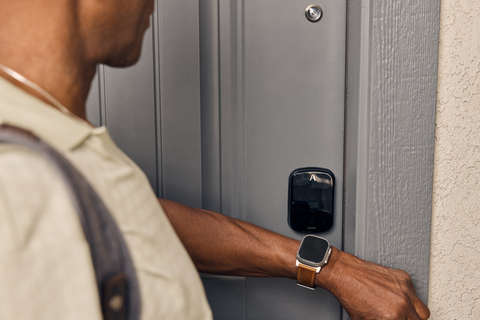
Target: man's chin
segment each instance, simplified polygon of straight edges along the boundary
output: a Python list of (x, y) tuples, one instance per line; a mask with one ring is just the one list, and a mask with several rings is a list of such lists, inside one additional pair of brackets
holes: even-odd
[(129, 67), (134, 65), (139, 61), (141, 54), (141, 52), (137, 52), (139, 53), (134, 55), (129, 55), (125, 57), (110, 59), (109, 59), (103, 63), (106, 65), (116, 68), (124, 68)]
[(132, 66), (136, 64), (139, 60), (141, 56), (142, 48), (142, 39), (140, 39), (128, 49), (126, 50), (117, 51), (115, 54), (111, 54), (103, 63), (104, 64), (112, 67), (119, 68), (123, 68)]

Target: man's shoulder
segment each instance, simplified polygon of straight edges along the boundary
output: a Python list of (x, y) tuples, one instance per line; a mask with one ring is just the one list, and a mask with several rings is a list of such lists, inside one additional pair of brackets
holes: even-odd
[(12, 204), (16, 201), (27, 204), (35, 205), (37, 200), (44, 199), (48, 199), (55, 195), (56, 190), (60, 188), (63, 183), (62, 179), (45, 157), (35, 151), (22, 146), (7, 144), (0, 144), (0, 194), (3, 194), (4, 201)]
[[(61, 228), (53, 228), (58, 225), (77, 227), (76, 215), (67, 190), (61, 177), (42, 155), (30, 149), (14, 145), (0, 144), (0, 239), (4, 240), (3, 244), (9, 243), (15, 247), (0, 245), (0, 257), (18, 246), (25, 248), (29, 246), (32, 239), (37, 244), (46, 239), (57, 237), (61, 238), (60, 232)], [(4, 239), (6, 237), (11, 239)]]
[(35, 180), (39, 182), (49, 175), (53, 173), (53, 168), (43, 156), (37, 152), (26, 147), (9, 144), (0, 144), (0, 181), (12, 183), (26, 183), (25, 179), (32, 181)]

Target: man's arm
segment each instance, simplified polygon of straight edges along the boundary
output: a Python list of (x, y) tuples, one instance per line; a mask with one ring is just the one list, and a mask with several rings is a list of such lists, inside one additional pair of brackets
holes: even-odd
[[(200, 272), (227, 275), (277, 277), (296, 279), (296, 255), (300, 242), (243, 221), (210, 211), (192, 208), (169, 200), (159, 199), (161, 205), (189, 254)], [(352, 319), (407, 319), (411, 320), (428, 319), (430, 311), (417, 296), (409, 275), (403, 271), (383, 267), (357, 258), (333, 247), (329, 261), (316, 276), (316, 285), (332, 292), (340, 302)]]

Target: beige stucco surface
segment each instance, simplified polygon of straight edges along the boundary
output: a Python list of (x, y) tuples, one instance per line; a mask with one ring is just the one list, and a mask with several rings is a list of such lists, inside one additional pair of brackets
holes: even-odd
[(480, 0), (441, 0), (441, 18), (436, 130), (431, 259), (429, 297), (429, 306), (432, 312), (431, 319), (460, 320), (480, 320), (480, 314)]

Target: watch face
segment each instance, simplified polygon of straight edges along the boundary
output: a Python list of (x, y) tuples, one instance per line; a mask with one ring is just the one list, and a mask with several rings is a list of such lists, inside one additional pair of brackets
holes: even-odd
[(329, 242), (325, 239), (313, 235), (309, 235), (304, 237), (301, 244), (298, 252), (297, 257), (300, 262), (309, 264), (314, 265), (318, 265), (323, 262), (330, 247)]

